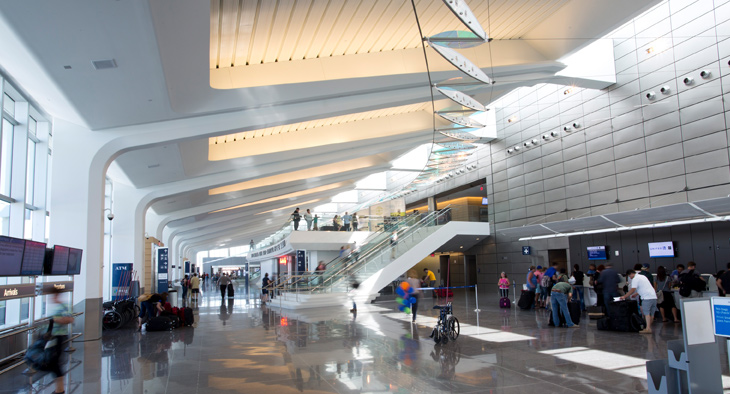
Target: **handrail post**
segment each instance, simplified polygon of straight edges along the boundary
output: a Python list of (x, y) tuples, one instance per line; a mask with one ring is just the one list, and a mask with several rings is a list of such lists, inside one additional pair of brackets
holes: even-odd
[(475, 296), (476, 308), (474, 311), (478, 313), (480, 312), (480, 310), (478, 304), (478, 285), (476, 284), (474, 285), (475, 289)]

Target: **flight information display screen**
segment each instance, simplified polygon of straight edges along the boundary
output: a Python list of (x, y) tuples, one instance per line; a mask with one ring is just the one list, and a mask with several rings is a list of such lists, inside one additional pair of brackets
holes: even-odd
[(4, 236), (0, 236), (0, 276), (20, 276), (21, 272), (21, 266), (25, 242), (24, 240)]
[(82, 249), (70, 248), (69, 251), (69, 255), (68, 268), (67, 275), (75, 275), (80, 274), (81, 263), (82, 255)]
[(69, 248), (63, 246), (55, 245), (54, 248), (53, 258), (52, 262), (50, 275), (67, 275), (69, 256)]
[(21, 275), (34, 276), (42, 275), (45, 255), (46, 245), (45, 243), (27, 240), (25, 242), (25, 250), (23, 256), (21, 270)]

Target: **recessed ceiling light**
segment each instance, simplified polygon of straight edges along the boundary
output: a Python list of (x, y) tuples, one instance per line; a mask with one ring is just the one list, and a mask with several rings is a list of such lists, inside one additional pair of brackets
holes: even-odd
[(72, 69), (72, 66), (68, 65), (64, 65), (63, 68), (67, 70)]
[(117, 68), (117, 65), (115, 59), (103, 59), (105, 60), (100, 60), (92, 61), (92, 64), (95, 69), (98, 70)]

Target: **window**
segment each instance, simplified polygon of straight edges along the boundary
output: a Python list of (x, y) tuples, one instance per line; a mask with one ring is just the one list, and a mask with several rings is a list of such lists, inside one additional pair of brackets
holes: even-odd
[(6, 196), (10, 196), (11, 173), (13, 134), (14, 127), (7, 119), (3, 119), (2, 126), (2, 133), (0, 141), (0, 193)]
[(9, 236), (10, 220), (10, 203), (0, 200), (0, 235)]
[(28, 140), (27, 152), (26, 183), (26, 189), (25, 200), (27, 204), (35, 206), (34, 199), (34, 192), (35, 170), (36, 146), (36, 142), (30, 138)]
[(25, 211), (24, 234), (24, 238), (27, 239), (32, 239), (33, 229), (33, 222), (32, 220), (34, 212), (33, 210), (26, 208)]
[(12, 99), (8, 94), (4, 94), (3, 101), (3, 110), (9, 114), (14, 117), (15, 115), (15, 100)]

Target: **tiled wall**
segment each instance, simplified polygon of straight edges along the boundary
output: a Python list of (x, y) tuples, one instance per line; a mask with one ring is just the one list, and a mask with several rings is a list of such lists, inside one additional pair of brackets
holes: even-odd
[[(567, 219), (726, 196), (730, 194), (730, 179), (727, 120), (730, 115), (730, 102), (724, 103), (725, 94), (730, 93), (730, 5), (728, 1), (695, 0), (664, 2), (613, 33), (617, 83), (604, 90), (574, 89), (566, 95), (567, 86), (546, 85), (519, 89), (503, 99), (497, 114), (498, 139), (479, 153), (480, 173), (485, 172), (490, 200), (490, 219), (492, 230)], [(500, 270), (520, 276), (530, 264), (546, 264), (548, 249), (568, 249), (568, 240), (564, 238), (524, 242), (502, 237), (493, 237), (468, 252), (477, 255), (481, 282), (489, 282)], [(532, 245), (533, 256), (521, 256), (521, 245)], [(509, 154), (506, 149), (519, 145), (521, 150)], [(526, 148), (523, 143), (534, 139), (539, 143)], [(684, 84), (686, 76), (695, 79), (693, 84)], [(702, 69), (710, 71), (706, 79), (700, 76)], [(552, 132), (558, 136), (542, 139)], [(660, 91), (663, 86), (669, 87), (665, 94)], [(646, 97), (652, 91), (654, 99)]]

